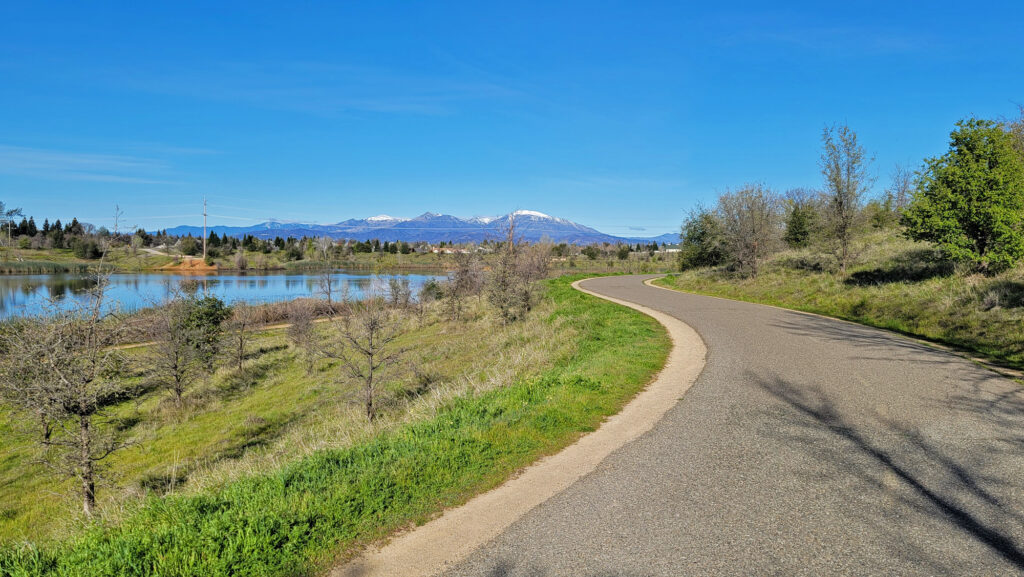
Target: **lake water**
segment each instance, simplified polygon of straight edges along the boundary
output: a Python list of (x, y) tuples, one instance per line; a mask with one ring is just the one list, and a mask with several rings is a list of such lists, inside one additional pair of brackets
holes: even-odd
[[(160, 302), (180, 286), (183, 280), (195, 281), (197, 293), (219, 297), (227, 303), (242, 301), (255, 303), (282, 301), (302, 297), (319, 296), (319, 274), (305, 274), (265, 272), (188, 275), (168, 273), (128, 273), (112, 275), (107, 294), (111, 302), (128, 311), (140, 309)], [(87, 292), (94, 284), (86, 274), (54, 274), (50, 275), (0, 275), (0, 318), (37, 314), (47, 309), (48, 303), (53, 302), (60, 306), (71, 307), (87, 298)], [(411, 274), (379, 275), (342, 271), (332, 273), (335, 297), (347, 286), (350, 298), (359, 298), (376, 283), (386, 289), (388, 280), (393, 277), (409, 279), (414, 295), (428, 279), (442, 277), (435, 275)]]

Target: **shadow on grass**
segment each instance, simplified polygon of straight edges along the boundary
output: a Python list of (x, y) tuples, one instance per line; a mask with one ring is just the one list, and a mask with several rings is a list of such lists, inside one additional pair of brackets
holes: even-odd
[(983, 298), (983, 305), (987, 309), (998, 307), (1009, 309), (1024, 307), (1024, 282), (1005, 280), (999, 280), (987, 286), (986, 294)]
[(236, 459), (242, 457), (247, 450), (265, 446), (277, 439), (284, 433), (288, 425), (298, 419), (300, 415), (295, 413), (286, 415), (252, 416), (246, 418), (232, 440), (227, 442), (225, 446), (217, 452), (215, 460), (230, 459)]
[(905, 252), (884, 265), (873, 269), (857, 271), (853, 273), (844, 281), (846, 285), (857, 286), (868, 286), (904, 282), (918, 282), (934, 278), (947, 277), (954, 274), (955, 268), (953, 262), (937, 259), (933, 250), (927, 249), (920, 249)]
[[(914, 553), (914, 560), (938, 568), (942, 565), (940, 559), (928, 559), (930, 547), (914, 541), (899, 523), (910, 525), (907, 511), (893, 511), (892, 498), (910, 512), (944, 523), (984, 546), (1018, 571), (1024, 569), (1024, 512), (1018, 509), (1013, 497), (1024, 491), (1024, 480), (1018, 475), (992, 473), (992, 467), (1011, 452), (1019, 460), (1024, 423), (1024, 391), (1018, 388), (997, 396), (984, 391), (986, 385), (979, 383), (979, 392), (956, 400), (952, 409), (979, 431), (1002, 430), (1008, 443), (993, 442), (980, 443), (972, 439), (937, 440), (892, 420), (882, 421), (877, 427), (858, 424), (844, 415), (820, 388), (794, 385), (776, 377), (767, 379), (751, 375), (752, 381), (790, 409), (781, 430), (797, 425), (797, 434), (776, 433), (787, 443), (801, 445), (816, 458), (829, 463), (843, 473), (860, 479), (867, 492), (849, 496), (869, 522), (877, 524), (895, 515), (898, 521), (879, 526), (902, 545), (902, 554)], [(898, 483), (887, 483), (885, 479), (896, 479)], [(927, 527), (917, 522), (915, 528)]]

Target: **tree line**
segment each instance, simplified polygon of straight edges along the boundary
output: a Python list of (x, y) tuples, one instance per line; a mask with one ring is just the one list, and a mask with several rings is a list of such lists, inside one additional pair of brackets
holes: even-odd
[(948, 151), (940, 157), (926, 159), (922, 167), (913, 172), (899, 165), (892, 173), (890, 183), (881, 195), (871, 196), (874, 178), (870, 170), (872, 160), (859, 141), (857, 133), (845, 125), (827, 126), (823, 131), (819, 165), (823, 181), (820, 189), (793, 189), (781, 194), (764, 184), (755, 182), (721, 194), (713, 206), (698, 206), (683, 220), (679, 264), (682, 269), (723, 265), (743, 275), (756, 276), (764, 258), (786, 247), (819, 249), (844, 276), (862, 251), (864, 234), (872, 229), (899, 227), (906, 238), (933, 244), (943, 257), (988, 275), (1015, 266), (1024, 256), (1024, 112), (1019, 121), (998, 121), (970, 118), (959, 121), (951, 133)]

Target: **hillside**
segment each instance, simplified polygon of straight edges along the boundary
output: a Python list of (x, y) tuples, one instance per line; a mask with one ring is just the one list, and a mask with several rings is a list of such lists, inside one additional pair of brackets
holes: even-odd
[(769, 258), (756, 278), (743, 278), (720, 268), (694, 269), (656, 281), (663, 286), (691, 292), (773, 305), (831, 316), (896, 331), (924, 339), (953, 346), (1017, 368), (1024, 368), (1024, 269), (1020, 266), (996, 276), (963, 273), (950, 263), (939, 259), (937, 253), (927, 245), (906, 240), (895, 230), (875, 231), (863, 241), (864, 252), (846, 277), (829, 270), (829, 260), (810, 249), (784, 251)]

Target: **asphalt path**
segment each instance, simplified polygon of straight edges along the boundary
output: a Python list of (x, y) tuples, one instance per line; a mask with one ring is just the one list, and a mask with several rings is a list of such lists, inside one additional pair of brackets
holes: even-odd
[(696, 383), (651, 431), (611, 454), (590, 474), (532, 510), (446, 573), (450, 576), (833, 575), (1024, 575), (1024, 387), (964, 359), (883, 331), (775, 308), (681, 293), (643, 285), (644, 276), (592, 278), (581, 285), (591, 291), (640, 304), (676, 317), (697, 330), (708, 348), (706, 367)]

